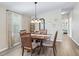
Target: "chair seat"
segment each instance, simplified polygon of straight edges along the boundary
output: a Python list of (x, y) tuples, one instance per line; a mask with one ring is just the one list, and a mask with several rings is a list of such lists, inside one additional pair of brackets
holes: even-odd
[(33, 42), (32, 45), (32, 49), (33, 49), (39, 45), (39, 43), (37, 43)]
[(43, 45), (46, 46), (53, 46), (53, 41), (47, 40), (43, 42)]
[(38, 44), (34, 42), (32, 44), (32, 48), (30, 47), (24, 47), (24, 49), (25, 49), (31, 50), (35, 48), (40, 44)]

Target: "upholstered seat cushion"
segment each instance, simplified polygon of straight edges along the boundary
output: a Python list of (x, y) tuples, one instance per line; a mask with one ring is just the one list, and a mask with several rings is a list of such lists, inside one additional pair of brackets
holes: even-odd
[(47, 40), (43, 42), (43, 45), (46, 46), (53, 46), (53, 41)]
[(32, 49), (33, 49), (39, 45), (39, 43), (37, 43), (33, 42), (32, 45)]

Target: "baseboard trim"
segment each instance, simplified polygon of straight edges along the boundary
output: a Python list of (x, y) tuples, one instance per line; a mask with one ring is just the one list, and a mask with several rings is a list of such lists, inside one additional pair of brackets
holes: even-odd
[(79, 46), (79, 43), (71, 37), (70, 36), (71, 40), (73, 40), (74, 43), (78, 46)]
[[(62, 40), (56, 40), (56, 42), (62, 42)], [(52, 40), (50, 41), (55, 41), (53, 40)]]
[(3, 48), (5, 49), (1, 49), (0, 52), (2, 52), (8, 49), (9, 48)]
[(57, 42), (62, 42), (62, 40), (57, 40)]
[(20, 42), (17, 43), (12, 46), (16, 46), (22, 43)]

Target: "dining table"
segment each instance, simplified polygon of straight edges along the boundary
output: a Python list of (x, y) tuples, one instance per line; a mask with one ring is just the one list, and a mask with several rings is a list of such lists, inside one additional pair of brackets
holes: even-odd
[(31, 34), (32, 41), (33, 40), (40, 40), (40, 46), (37, 46), (35, 49), (39, 47), (40, 48), (38, 54), (39, 54), (42, 49), (43, 46), (44, 48), (43, 43), (44, 40), (50, 39), (50, 35), (46, 34)]

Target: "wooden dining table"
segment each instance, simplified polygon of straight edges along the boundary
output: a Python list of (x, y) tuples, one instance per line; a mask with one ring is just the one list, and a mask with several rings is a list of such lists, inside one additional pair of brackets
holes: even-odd
[(39, 54), (42, 49), (43, 45), (43, 40), (46, 40), (50, 38), (50, 36), (49, 35), (39, 34), (31, 34), (32, 41), (33, 40), (40, 40), (40, 46), (39, 46), (35, 47), (38, 48), (39, 47), (40, 49), (38, 53)]
[(41, 34), (31, 34), (31, 38), (35, 40), (35, 39), (38, 40), (39, 39), (40, 40), (44, 40), (49, 38), (49, 35)]

